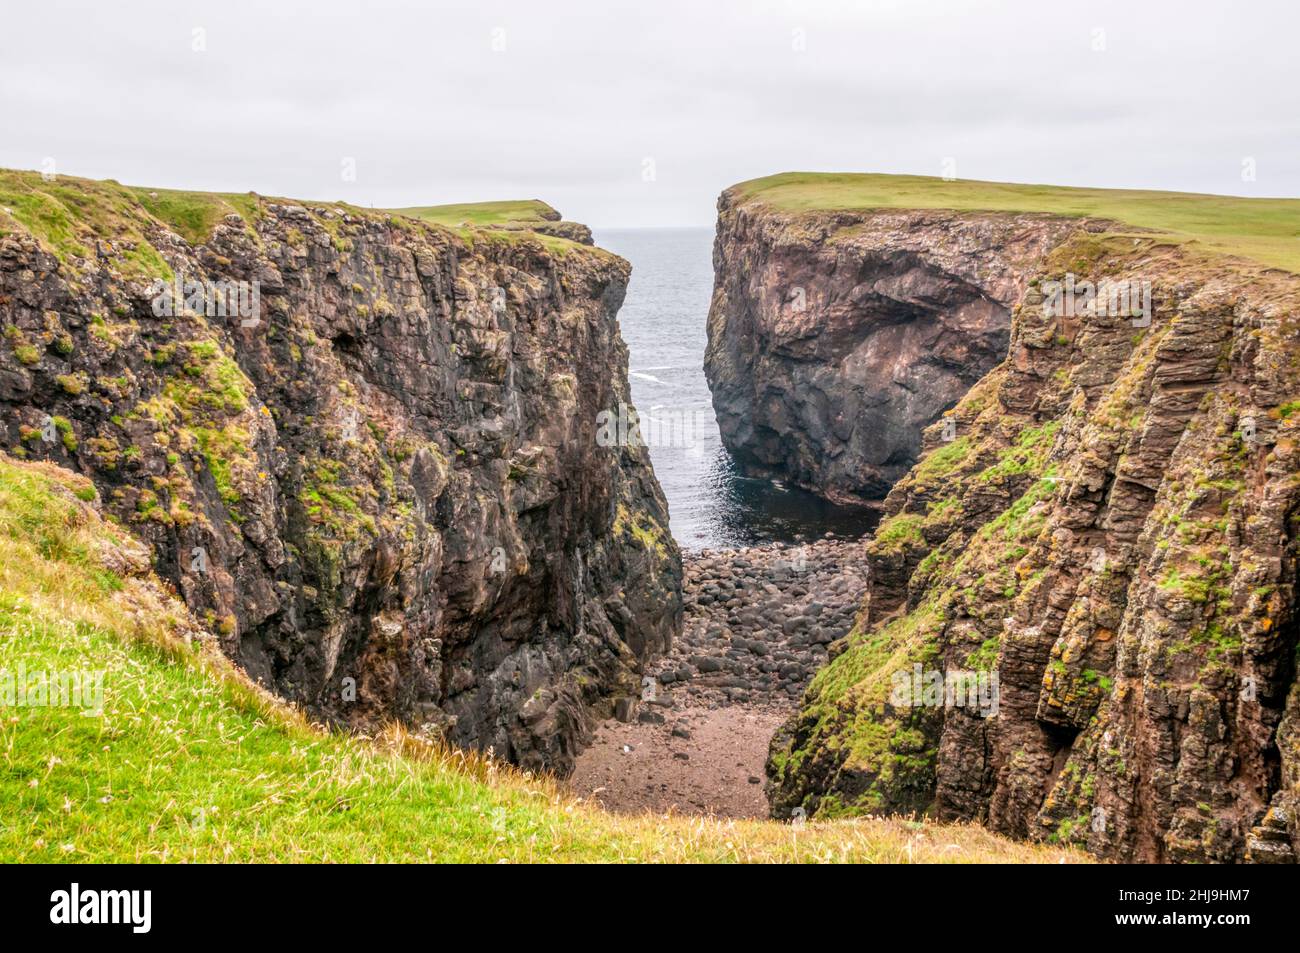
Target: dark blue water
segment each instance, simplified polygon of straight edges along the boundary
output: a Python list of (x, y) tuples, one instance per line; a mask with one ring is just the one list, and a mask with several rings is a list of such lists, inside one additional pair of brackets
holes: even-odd
[(730, 548), (767, 540), (800, 541), (826, 534), (858, 537), (873, 527), (877, 515), (871, 510), (834, 505), (802, 490), (741, 476), (721, 442), (703, 370), (707, 316), (712, 290), (712, 229), (597, 230), (595, 242), (632, 262), (633, 271), (626, 301), (619, 315), (622, 334), (628, 346), (632, 395), (657, 475), (668, 501), (673, 535), (685, 549)]

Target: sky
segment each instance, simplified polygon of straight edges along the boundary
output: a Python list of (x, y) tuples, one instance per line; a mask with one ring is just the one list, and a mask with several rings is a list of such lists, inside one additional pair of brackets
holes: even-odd
[(987, 2), (735, 2), (731, 0), (395, 2), (341, 0), (107, 3), (43, 1), (6, 6), (0, 41), (0, 165), (162, 187), (260, 193), (388, 207), (521, 198), (543, 198), (570, 218), (599, 228), (711, 225), (719, 191), (741, 180), (792, 170), (896, 172), (1006, 181), (1300, 197), (1300, 3), (1184, 0)]

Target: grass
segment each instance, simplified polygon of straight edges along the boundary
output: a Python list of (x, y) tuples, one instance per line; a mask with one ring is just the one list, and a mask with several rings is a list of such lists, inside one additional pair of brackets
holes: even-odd
[(71, 264), (74, 258), (94, 259), (97, 242), (123, 243), (122, 269), (125, 277), (140, 279), (172, 279), (172, 271), (145, 236), (150, 221), (132, 191), (112, 180), (98, 181), (59, 175), (48, 182), (38, 173), (0, 170), (0, 238), (14, 231), (16, 223), (31, 233), (64, 264)]
[[(255, 237), (254, 225), (264, 213), (257, 195), (124, 186), (113, 180), (93, 180), (59, 174), (47, 181), (37, 172), (0, 169), (0, 238), (21, 229), (31, 233), (74, 274), (76, 259), (94, 260), (98, 241), (102, 252), (109, 250), (109, 241), (123, 248), (119, 268), (127, 279), (173, 279), (172, 271), (147, 236), (160, 223), (196, 247), (209, 241), (215, 228), (227, 215), (238, 214)], [(312, 202), (267, 197), (268, 201), (300, 205), (317, 214), (341, 208), (362, 219), (400, 221), (394, 215), (448, 228), (471, 240), (485, 236), (476, 229), (507, 226), (517, 227), (560, 219), (559, 213), (539, 199), (420, 207), (390, 210), (364, 209), (339, 202)], [(574, 244), (564, 239), (525, 231), (523, 235), (537, 240), (553, 252), (568, 253)], [(319, 223), (332, 233), (339, 249), (348, 247), (335, 218), (324, 217)], [(497, 241), (513, 241), (517, 238), (499, 230), (487, 236)]]
[[(539, 200), (515, 200), (510, 201), (471, 203), (390, 209), (391, 213), (450, 229), (472, 245), (478, 242), (496, 242), (512, 244), (522, 239), (538, 242), (549, 251), (562, 257), (574, 247), (574, 243), (565, 238), (532, 231), (529, 226), (560, 219), (560, 214), (546, 203)], [(588, 250), (600, 255), (600, 250), (594, 248)]]
[(974, 826), (942, 826), (897, 819), (815, 822), (800, 830), (773, 822), (733, 822), (678, 816), (613, 816), (573, 799), (550, 779), (525, 775), (481, 757), (421, 741), (394, 727), (372, 739), (326, 732), (249, 682), (218, 650), (213, 639), (147, 571), (148, 553), (86, 503), (96, 497), (90, 482), (52, 465), (20, 463), (0, 454), (0, 672), (103, 672), (103, 713), (86, 714), (74, 707), (0, 706), (0, 861), (335, 861), (702, 861), (1047, 862), (1087, 860), (1073, 851), (1008, 842)]
[(149, 213), (169, 226), (192, 245), (200, 245), (207, 242), (217, 224), (230, 213), (238, 214), (247, 222), (253, 222), (258, 215), (256, 196), (134, 187), (130, 187), (130, 191)]
[(853, 210), (904, 208), (1033, 213), (1108, 219), (1152, 231), (1174, 242), (1194, 242), (1212, 251), (1243, 257), (1300, 274), (1300, 198), (1251, 198), (1159, 191), (1080, 188), (961, 180), (948, 181), (934, 177), (874, 174), (789, 172), (744, 182), (734, 187), (745, 199), (788, 211)]
[(515, 223), (535, 223), (558, 220), (560, 216), (551, 206), (539, 200), (518, 200), (509, 201), (470, 203), (391, 209), (396, 213), (427, 222), (454, 228), (463, 227), (482, 227)]

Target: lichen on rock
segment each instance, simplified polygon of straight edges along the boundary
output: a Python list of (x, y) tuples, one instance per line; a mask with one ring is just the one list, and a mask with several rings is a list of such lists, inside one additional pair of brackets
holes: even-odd
[[(630, 402), (623, 345), (615, 318), (628, 282), (628, 263), (601, 250), (535, 231), (482, 233), (334, 203), (129, 189), (111, 184), (6, 172), (0, 184), (20, 214), (0, 217), (0, 447), (17, 456), (47, 458), (91, 477), (109, 513), (150, 546), (156, 569), (219, 634), (223, 650), (269, 687), (325, 719), (367, 728), (394, 717), (531, 767), (564, 771), (613, 697), (638, 691), (641, 664), (681, 626), (680, 557), (666, 532), (651, 545), (615, 524), (618, 511), (640, 514), (638, 527), (667, 526), (667, 508), (643, 447), (600, 447), (594, 436), (598, 412)], [(159, 281), (257, 285), (261, 311), (253, 318), (191, 307), (157, 308)]]
[[(1300, 279), (1292, 274), (1140, 237), (1090, 234), (1081, 229), (1042, 255), (1013, 303), (1008, 356), (941, 421), (927, 427), (920, 462), (889, 492), (879, 532), (866, 548), (871, 580), (857, 624), (807, 690), (800, 710), (775, 737), (767, 769), (776, 813), (916, 812), (979, 821), (1007, 835), (1083, 845), (1100, 856), (1126, 860), (1207, 862), (1294, 859), (1296, 787), (1296, 580), (1299, 512)], [(1062, 314), (1044, 306), (1045, 289), (1071, 273), (1097, 281), (1151, 281), (1154, 306), (1149, 327), (1125, 314)], [(973, 671), (996, 677), (997, 714), (951, 705), (900, 704), (891, 694), (891, 672), (914, 665), (943, 672)]]

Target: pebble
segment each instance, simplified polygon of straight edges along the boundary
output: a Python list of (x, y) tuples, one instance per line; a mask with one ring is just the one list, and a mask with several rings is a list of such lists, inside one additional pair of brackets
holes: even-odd
[(863, 541), (829, 538), (803, 544), (766, 543), (738, 551), (705, 551), (684, 554), (685, 629), (668, 654), (648, 665), (646, 674), (689, 695), (692, 703), (713, 706), (741, 703), (787, 709), (827, 658), (827, 645), (847, 634), (853, 624), (861, 594), (866, 588), (867, 562), (862, 553)]

